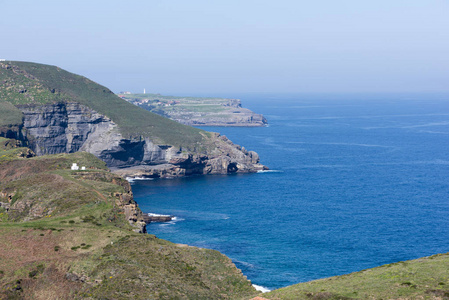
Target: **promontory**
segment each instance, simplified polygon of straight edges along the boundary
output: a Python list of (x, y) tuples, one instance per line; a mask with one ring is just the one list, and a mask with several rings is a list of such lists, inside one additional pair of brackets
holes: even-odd
[(117, 95), (127, 101), (145, 109), (174, 120), (182, 124), (194, 126), (256, 127), (268, 125), (268, 123), (265, 117), (246, 108), (242, 107), (241, 100), (237, 99), (193, 97), (166, 96), (159, 94), (132, 94), (129, 92), (122, 92)]
[(64, 153), (73, 153), (79, 151), (91, 153), (105, 162), (109, 168), (124, 176), (165, 177), (175, 177), (199, 174), (222, 174), (255, 172), (267, 168), (259, 163), (259, 157), (256, 153), (234, 144), (224, 136), (188, 126), (183, 125), (138, 107), (120, 98), (108, 89), (84, 77), (66, 71), (54, 66), (25, 62), (6, 61), (0, 63), (0, 136), (19, 140), (37, 155)]

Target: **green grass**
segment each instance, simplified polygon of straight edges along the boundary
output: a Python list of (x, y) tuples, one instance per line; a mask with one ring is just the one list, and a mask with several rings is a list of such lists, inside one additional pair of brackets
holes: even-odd
[[(119, 98), (108, 89), (84, 77), (66, 71), (54, 66), (25, 62), (13, 62), (0, 63), (10, 68), (0, 68), (0, 80), (8, 82), (0, 86), (0, 98), (15, 105), (35, 105), (62, 102), (78, 102), (110, 118), (119, 125), (120, 131), (125, 137), (148, 137), (158, 144), (166, 144), (193, 149), (199, 146), (210, 135), (202, 130), (180, 124), (135, 106)], [(12, 121), (17, 122), (17, 117)]]
[[(91, 294), (94, 298), (103, 297), (110, 299), (125, 299), (129, 298), (164, 299), (182, 298), (189, 299), (240, 299), (248, 298), (254, 295), (254, 291), (249, 282), (242, 279), (237, 269), (233, 267), (228, 258), (216, 251), (191, 247), (180, 247), (169, 242), (152, 237), (144, 238), (134, 235), (128, 235), (121, 238), (112, 244), (105, 247), (102, 256), (96, 259), (96, 266), (90, 275), (102, 280), (101, 284), (84, 291), (84, 295)], [(127, 245), (134, 245), (131, 249)]]
[(22, 112), (13, 105), (11, 103), (1, 100), (4, 99), (0, 97), (0, 126), (11, 126), (18, 125), (22, 124)]
[[(0, 190), (3, 194), (4, 199), (0, 198), (1, 202), (10, 202), (12, 207), (8, 215), (8, 221), (20, 221), (58, 215), (66, 215), (78, 210), (82, 211), (89, 210), (90, 206), (95, 205), (96, 209), (102, 206), (111, 206), (114, 200), (113, 193), (125, 193), (123, 186), (118, 185), (123, 179), (109, 172), (104, 163), (90, 153), (82, 152), (71, 154), (60, 154), (29, 158), (19, 158), (14, 151), (23, 151), (28, 148), (10, 148), (9, 144), (15, 144), (11, 141), (0, 137)], [(88, 171), (73, 171), (69, 168), (74, 161), (87, 167)], [(109, 204), (105, 203), (105, 199), (111, 199)], [(13, 196), (9, 201), (7, 195)], [(15, 207), (16, 203), (20, 206)]]
[(80, 166), (86, 166), (87, 170), (92, 169), (108, 170), (106, 163), (102, 161), (97, 158), (92, 154), (85, 152), (77, 152), (69, 154), (62, 153), (60, 154), (48, 155), (41, 157), (34, 157), (31, 159), (37, 161), (41, 160), (45, 161), (50, 162), (55, 165), (53, 168), (69, 169), (73, 163), (77, 163)]
[(0, 166), (2, 164), (1, 163), (10, 160), (14, 160), (22, 156), (26, 156), (27, 151), (29, 151), (29, 149), (24, 147), (20, 147), (20, 142), (19, 144), (16, 140), (10, 139), (8, 139), (0, 137)]
[(163, 102), (176, 100), (184, 102), (190, 102), (194, 103), (203, 102), (209, 102), (214, 104), (217, 103), (226, 103), (230, 100), (229, 99), (221, 98), (213, 97), (215, 98), (205, 97), (187, 97), (173, 96), (169, 96), (158, 94), (147, 93), (145, 94), (123, 94), (125, 97), (135, 99), (142, 99), (159, 100)]
[(182, 107), (184, 107), (193, 112), (208, 113), (216, 113), (225, 112), (226, 110), (223, 106), (219, 105), (207, 104), (197, 104), (193, 105), (183, 104)]
[(275, 299), (449, 299), (449, 254), (440, 254), (433, 256), (407, 261), (390, 264), (345, 275), (328, 278), (299, 284), (277, 290), (261, 295), (265, 298), (274, 300)]
[[(148, 107), (146, 108), (155, 107), (150, 110), (159, 110), (162, 112), (179, 112), (184, 114), (195, 113), (228, 113), (231, 108), (223, 105), (229, 102), (229, 99), (219, 98), (184, 97), (166, 96), (158, 94), (119, 94), (132, 102), (144, 100), (148, 100), (148, 103), (143, 104), (142, 107)], [(172, 101), (180, 102), (175, 105), (167, 106), (161, 106), (157, 104), (158, 102), (163, 103), (169, 103)]]

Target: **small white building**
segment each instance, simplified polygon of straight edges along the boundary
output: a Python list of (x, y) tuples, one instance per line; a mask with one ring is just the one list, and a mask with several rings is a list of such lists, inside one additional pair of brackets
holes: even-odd
[(83, 166), (82, 165), (81, 170), (86, 170), (86, 168), (87, 167)]
[(79, 165), (78, 167), (77, 163), (73, 163), (71, 167), (71, 170), (79, 170)]
[(6, 61), (6, 59), (0, 59), (0, 62), (2, 62)]

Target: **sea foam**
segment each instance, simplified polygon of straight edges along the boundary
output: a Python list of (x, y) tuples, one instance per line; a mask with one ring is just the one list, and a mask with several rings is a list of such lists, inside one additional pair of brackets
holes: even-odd
[(126, 177), (125, 179), (130, 183), (132, 183), (139, 180), (154, 180), (154, 178), (138, 177)]
[(270, 292), (271, 290), (265, 287), (253, 284), (252, 285), (256, 290), (261, 292), (264, 293)]
[(283, 171), (281, 170), (258, 170), (257, 173), (283, 173)]

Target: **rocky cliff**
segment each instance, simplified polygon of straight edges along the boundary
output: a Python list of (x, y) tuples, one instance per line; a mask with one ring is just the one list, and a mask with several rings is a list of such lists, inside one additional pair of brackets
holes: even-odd
[(234, 144), (225, 137), (215, 133), (208, 137), (202, 151), (195, 152), (182, 150), (183, 148), (170, 145), (160, 145), (153, 143), (150, 138), (141, 136), (125, 138), (118, 129), (117, 124), (107, 117), (81, 104), (73, 102), (38, 105), (16, 105), (23, 112), (23, 126), (28, 135), (23, 139), (37, 155), (64, 153), (72, 153), (78, 151), (85, 151), (93, 154), (107, 163), (108, 167), (125, 176), (174, 177), (197, 174), (223, 174), (249, 172), (254, 172), (265, 168), (259, 161), (258, 154)]
[[(14, 138), (22, 141), (23, 145), (31, 148), (38, 156), (47, 154), (68, 153), (83, 151), (91, 153), (105, 162), (107, 166), (126, 176), (170, 177), (197, 174), (223, 174), (249, 172), (254, 172), (266, 168), (259, 161), (258, 155), (232, 143), (225, 137), (199, 129), (183, 125), (145, 110), (129, 103), (113, 94), (110, 90), (84, 77), (73, 74), (53, 66), (22, 62), (0, 62), (0, 133), (0, 137)], [(228, 104), (235, 110), (240, 106), (238, 102)]]

